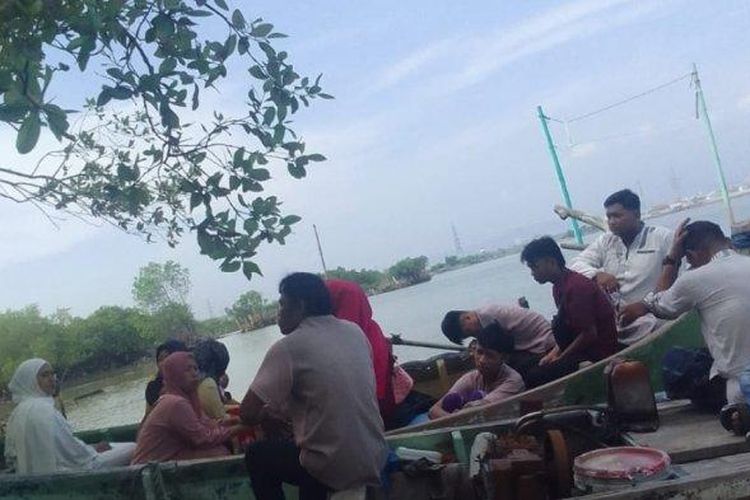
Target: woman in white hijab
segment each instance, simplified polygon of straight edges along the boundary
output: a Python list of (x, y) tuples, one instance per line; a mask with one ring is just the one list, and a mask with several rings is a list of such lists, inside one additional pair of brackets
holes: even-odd
[(23, 362), (16, 370), (8, 386), (16, 406), (6, 425), (5, 450), (6, 463), (18, 474), (40, 474), (71, 470), (94, 469), (128, 464), (134, 449), (134, 443), (111, 444), (101, 443), (95, 446), (88, 445), (74, 436), (71, 426), (55, 407), (53, 396), (57, 380), (51, 366), (43, 359), (35, 358)]

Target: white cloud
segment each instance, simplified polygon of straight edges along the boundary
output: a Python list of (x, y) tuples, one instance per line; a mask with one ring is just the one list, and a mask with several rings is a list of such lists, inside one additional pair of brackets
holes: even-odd
[(737, 103), (737, 108), (745, 112), (750, 111), (750, 94), (747, 94), (739, 99)]
[[(431, 43), (414, 51), (383, 71), (374, 88), (380, 90), (397, 84), (408, 78), (424, 76), (427, 80), (433, 80), (436, 93), (455, 92), (485, 80), (507, 65), (530, 56), (552, 49), (572, 41), (589, 37), (616, 26), (630, 23), (665, 5), (648, 2), (636, 2), (632, 0), (580, 0), (546, 10), (540, 14), (530, 17), (509, 29), (505, 26), (490, 34), (461, 38), (461, 44), (456, 44), (453, 39), (445, 39)], [(432, 78), (438, 70), (451, 66), (450, 73), (443, 72)], [(440, 65), (430, 66), (440, 60)], [(429, 66), (429, 76), (425, 73)]]
[(381, 90), (395, 85), (418, 72), (427, 65), (445, 56), (452, 48), (454, 44), (454, 40), (450, 39), (444, 39), (416, 50), (389, 67), (385, 69), (370, 90), (375, 91)]
[(570, 147), (570, 156), (574, 158), (583, 158), (588, 157), (592, 155), (597, 151), (597, 147), (595, 143), (588, 142), (590, 143), (577, 144)]

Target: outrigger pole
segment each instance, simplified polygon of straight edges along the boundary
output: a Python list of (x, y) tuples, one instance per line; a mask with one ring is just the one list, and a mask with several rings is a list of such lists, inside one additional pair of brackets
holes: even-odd
[(735, 220), (730, 198), (726, 183), (721, 161), (711, 123), (707, 110), (704, 95), (698, 73), (696, 64), (693, 62), (692, 81), (696, 89), (696, 110), (697, 114), (701, 115), (705, 124), (712, 152), (714, 157), (714, 161), (719, 180), (720, 189), (728, 216), (731, 230), (735, 225)]
[(324, 273), (324, 277), (325, 275), (327, 277), (328, 272), (327, 271), (326, 265), (323, 254), (317, 227), (314, 223), (313, 226), (318, 250), (323, 269)]
[[(539, 117), (553, 163), (564, 202), (568, 210), (573, 210), (571, 201), (566, 182), (553, 140), (547, 122), (549, 118), (545, 115), (541, 106), (537, 106), (538, 116)], [(583, 245), (583, 240), (581, 231), (578, 223), (576, 219), (571, 218), (571, 225), (576, 241), (579, 245)]]

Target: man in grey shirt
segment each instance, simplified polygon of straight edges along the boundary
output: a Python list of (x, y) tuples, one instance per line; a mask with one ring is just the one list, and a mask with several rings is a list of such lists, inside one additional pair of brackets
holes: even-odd
[[(663, 227), (647, 225), (641, 220), (639, 196), (629, 190), (625, 189), (612, 194), (604, 202), (608, 224), (610, 231), (600, 236), (574, 259), (569, 268), (594, 280), (608, 294), (615, 309), (641, 300), (649, 293), (654, 291), (661, 272), (662, 265), (669, 252), (673, 238), (673, 232)], [(629, 345), (639, 340), (664, 323), (650, 314), (629, 325), (618, 327), (618, 342)]]
[(291, 420), (295, 441), (267, 440), (252, 443), (247, 452), (246, 461), (255, 497), (259, 500), (284, 498), (281, 486), (282, 482), (299, 485), (301, 498), (324, 500), (330, 491), (340, 491), (367, 485), (377, 485), (387, 454), (382, 422), (376, 401), (374, 372), (370, 347), (364, 334), (356, 324), (333, 317), (329, 291), (320, 277), (309, 273), (294, 273), (281, 280), (278, 325), (284, 337), (273, 345), (267, 353), (241, 405), (240, 414), (243, 422), (252, 426), (275, 414)]
[[(673, 319), (690, 310), (696, 310), (700, 318), (702, 335), (714, 361), (709, 376), (712, 380), (717, 375), (726, 380), (726, 396), (729, 403), (743, 402), (738, 379), (741, 372), (750, 365), (750, 337), (747, 330), (750, 323), (750, 259), (735, 252), (719, 226), (708, 221), (697, 221), (688, 225), (682, 224), (678, 230), (670, 257), (674, 264), (665, 264), (658, 287), (660, 291), (648, 295), (641, 301), (622, 308), (619, 321), (625, 325), (650, 312), (661, 318)], [(678, 277), (678, 268), (684, 256), (692, 268)]]

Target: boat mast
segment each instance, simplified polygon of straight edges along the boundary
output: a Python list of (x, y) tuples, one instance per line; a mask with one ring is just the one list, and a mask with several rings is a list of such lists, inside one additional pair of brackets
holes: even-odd
[(696, 105), (698, 114), (702, 115), (707, 132), (719, 181), (720, 189), (727, 212), (731, 230), (735, 224), (735, 220), (730, 198), (728, 191), (720, 157), (710, 119), (707, 110), (704, 95), (698, 73), (696, 64), (693, 62), (692, 81), (696, 89)]
[(328, 274), (326, 265), (323, 254), (317, 227), (314, 223), (313, 226), (318, 250), (325, 278), (327, 275)]
[[(552, 159), (559, 185), (561, 190), (564, 203), (569, 210), (573, 209), (565, 178), (562, 169), (553, 140), (547, 122), (549, 118), (545, 115), (541, 106), (537, 106), (538, 116), (542, 125), (542, 129), (546, 139), (550, 155)], [(581, 231), (577, 221), (571, 217), (571, 225), (576, 241), (579, 245), (583, 245), (583, 240)]]

